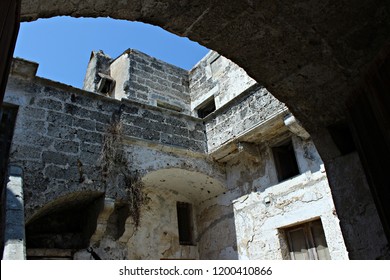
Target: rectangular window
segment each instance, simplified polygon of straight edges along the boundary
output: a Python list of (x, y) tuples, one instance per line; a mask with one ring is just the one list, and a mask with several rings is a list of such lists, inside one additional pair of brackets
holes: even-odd
[(330, 256), (322, 225), (321, 220), (317, 220), (295, 226), (285, 229), (285, 232), (289, 249), (290, 257), (293, 260), (331, 260)]
[(279, 182), (283, 181), (292, 177), (299, 174), (299, 170), (296, 159), (293, 145), (291, 140), (278, 146), (272, 148), (275, 164), (276, 169)]
[(212, 98), (210, 99), (199, 106), (197, 110), (198, 116), (200, 118), (204, 118), (216, 110), (215, 102), (214, 98)]
[(107, 95), (111, 95), (112, 92), (115, 86), (115, 81), (108, 75), (100, 73), (98, 73), (100, 80), (98, 83), (97, 88), (97, 92), (100, 93)]
[(192, 209), (192, 205), (188, 203), (182, 202), (177, 202), (177, 213), (178, 223), (179, 239), (180, 245), (194, 245), (193, 236), (193, 228)]

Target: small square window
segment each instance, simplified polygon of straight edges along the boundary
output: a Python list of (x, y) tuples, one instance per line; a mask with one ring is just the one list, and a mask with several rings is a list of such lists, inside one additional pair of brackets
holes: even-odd
[(200, 118), (204, 118), (216, 110), (216, 108), (214, 98), (212, 98), (210, 99), (199, 106), (197, 110), (198, 116)]
[(188, 203), (182, 202), (177, 202), (177, 215), (178, 221), (179, 241), (180, 245), (194, 245), (193, 234), (193, 228), (192, 209), (192, 205)]
[(115, 81), (109, 76), (101, 73), (98, 73), (100, 80), (97, 86), (97, 92), (108, 95), (110, 95), (113, 90), (115, 85)]
[(291, 140), (278, 146), (272, 148), (275, 164), (276, 169), (279, 182), (286, 180), (300, 173), (296, 159), (293, 145)]

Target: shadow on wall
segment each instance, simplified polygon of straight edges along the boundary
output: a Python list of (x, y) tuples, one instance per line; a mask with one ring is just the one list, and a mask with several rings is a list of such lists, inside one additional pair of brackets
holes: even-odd
[[(34, 259), (48, 256), (37, 256), (34, 254), (40, 250), (57, 250), (57, 252), (66, 249), (70, 252), (70, 258), (75, 251), (88, 247), (92, 234), (95, 232), (97, 224), (97, 218), (101, 210), (104, 197), (101, 193), (88, 193), (86, 194), (79, 193), (79, 199), (71, 200), (78, 194), (73, 194), (69, 196), (60, 198), (43, 209), (34, 219), (29, 221), (26, 225), (26, 236), (27, 258)], [(32, 255), (28, 252), (35, 252)]]

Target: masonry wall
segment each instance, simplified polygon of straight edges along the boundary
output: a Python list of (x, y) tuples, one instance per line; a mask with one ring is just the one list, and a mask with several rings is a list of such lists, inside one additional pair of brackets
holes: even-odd
[[(181, 112), (188, 114), (190, 110), (190, 99), (188, 85), (188, 71), (162, 61), (135, 50), (131, 50), (129, 53), (130, 67), (130, 76), (129, 85), (125, 84), (123, 89), (129, 99), (130, 99), (156, 106), (159, 101), (176, 107), (182, 110)], [(136, 95), (137, 99), (133, 99)]]
[[(299, 206), (294, 197), (307, 199), (306, 204), (316, 208), (320, 216), (326, 218), (324, 226), (332, 228), (326, 236), (335, 240), (339, 247), (332, 244), (335, 258), (343, 258), (343, 242), (337, 229), (337, 217), (333, 217), (333, 205), (318, 154), (311, 140), (303, 140), (290, 132), (283, 122), (284, 115), (288, 113), (287, 108), (262, 87), (255, 83), (238, 96), (228, 95), (230, 100), (205, 119), (201, 119), (151, 104), (153, 99), (143, 99), (129, 100), (127, 92), (121, 100), (84, 91), (36, 77), (27, 77), (14, 73), (10, 80), (5, 101), (20, 106), (11, 151), (11, 164), (23, 167), (24, 175), (26, 221), (32, 223), (38, 216), (49, 215), (58, 206), (73, 201), (80, 204), (104, 197), (107, 202), (100, 212), (92, 205), (88, 211), (90, 217), (97, 217), (97, 227), (91, 238), (91, 244), (105, 259), (141, 258), (151, 259), (170, 258), (209, 259), (274, 258), (280, 251), (259, 250), (265, 244), (275, 240), (261, 231), (260, 224), (264, 222), (263, 218), (258, 218), (243, 231), (243, 221), (237, 213), (255, 217), (251, 209), (255, 207), (262, 207), (263, 194), (275, 194), (278, 200), (267, 217), (279, 217), (280, 208), (292, 224), (309, 218), (294, 208)], [(106, 137), (115, 134), (122, 139), (120, 151), (131, 170), (139, 173), (146, 188), (149, 202), (142, 207), (141, 226), (136, 231), (131, 218), (119, 210), (129, 202), (124, 175), (117, 170), (107, 176), (103, 174), (101, 156)], [(292, 138), (300, 175), (279, 185), (271, 150), (272, 146), (288, 138)], [(194, 206), (195, 246), (179, 246), (175, 204), (178, 200), (188, 202)], [(142, 54), (129, 51), (116, 60), (119, 64), (125, 61), (129, 68), (129, 76), (138, 79), (131, 71), (144, 75), (155, 62)], [(79, 250), (74, 258), (81, 259), (90, 258), (86, 250)], [(307, 197), (304, 187), (310, 188), (317, 195)], [(111, 130), (116, 122), (120, 123), (120, 134)], [(249, 249), (243, 246), (253, 239), (256, 245)], [(278, 221), (270, 224), (280, 227), (288, 225)], [(149, 244), (138, 248), (135, 244), (145, 241)], [(266, 238), (254, 239), (249, 234)], [(251, 204), (245, 204), (247, 195)], [(153, 93), (152, 85), (147, 91)], [(277, 243), (268, 243), (276, 248)], [(284, 202), (292, 206), (285, 207)]]
[(213, 152), (228, 142), (234, 140), (248, 132), (256, 126), (257, 126), (274, 116), (279, 115), (283, 110), (287, 111), (285, 105), (272, 96), (266, 89), (258, 85), (254, 85), (243, 93), (242, 95), (232, 100), (225, 106), (213, 113), (205, 119), (206, 124), (207, 144), (209, 152)]
[[(169, 146), (181, 148), (200, 153), (204, 153), (206, 149), (204, 127), (200, 120), (166, 110), (132, 102), (124, 103), (95, 94), (91, 94), (67, 87), (61, 89), (61, 86), (42, 80), (32, 83), (12, 77), (9, 84), (5, 102), (20, 105), (11, 152), (10, 162), (14, 164), (23, 166), (26, 175), (25, 182), (27, 190), (26, 197), (26, 204), (29, 211), (37, 205), (42, 204), (42, 193), (52, 193), (56, 190), (66, 189), (68, 191), (93, 188), (95, 190), (103, 190), (98, 165), (104, 135), (114, 116), (119, 115), (123, 124), (123, 131), (125, 135), (137, 139), (159, 143)], [(31, 192), (37, 188), (38, 192)], [(50, 200), (50, 197), (44, 198)]]
[(117, 58), (111, 59), (106, 55), (101, 52), (93, 52), (90, 61), (85, 78), (84, 89), (97, 93), (97, 85), (100, 80), (98, 72), (109, 75), (115, 82), (115, 86), (111, 95), (116, 99), (121, 100), (122, 98), (154, 106), (159, 106), (187, 114), (190, 114), (190, 99), (188, 83), (188, 71), (154, 58), (136, 50), (129, 49), (122, 54)]
[(90, 60), (87, 66), (86, 74), (84, 78), (83, 85), (83, 89), (87, 91), (96, 92), (98, 90), (97, 86), (101, 78), (102, 77), (99, 77), (98, 73), (102, 73), (108, 75), (110, 74), (110, 64), (112, 60), (111, 58), (102, 51), (93, 51), (91, 54)]
[[(131, 234), (132, 227), (130, 225), (120, 238), (114, 238), (113, 230), (108, 230), (101, 238), (101, 242), (92, 244), (102, 257), (109, 259), (128, 258), (147, 258), (151, 259), (168, 258), (200, 258), (198, 246), (178, 246), (178, 239), (176, 211), (176, 201), (191, 201), (195, 207), (194, 220), (197, 216), (197, 207), (200, 202), (222, 193), (225, 176), (223, 167), (207, 159), (205, 129), (201, 120), (169, 110), (127, 100), (121, 101), (76, 89), (40, 78), (30, 80), (22, 79), (16, 75), (10, 78), (5, 102), (18, 105), (19, 109), (11, 152), (10, 162), (23, 168), (24, 178), (26, 221), (31, 224), (38, 218), (56, 211), (69, 199), (69, 203), (84, 203), (101, 195), (114, 199), (116, 205), (122, 205), (126, 200), (126, 192), (121, 178), (107, 183), (102, 176), (101, 163), (102, 146), (107, 130), (115, 119), (119, 119), (122, 125), (124, 154), (133, 168), (145, 176), (159, 170), (167, 169), (186, 170), (197, 173), (192, 177), (182, 176), (184, 188), (172, 192), (159, 181), (148, 189), (149, 202), (142, 211), (142, 225), (136, 235)], [(133, 245), (135, 239), (139, 240), (147, 238), (155, 251), (150, 251), (150, 247), (137, 248)], [(81, 259), (90, 257), (86, 251), (79, 251), (75, 257)], [(166, 224), (167, 230), (159, 231), (160, 223)], [(106, 218), (115, 219), (115, 211)], [(203, 251), (203, 259), (211, 255)], [(198, 188), (194, 197), (192, 188)], [(80, 200), (74, 200), (75, 196), (84, 198)], [(226, 246), (219, 241), (219, 247)], [(149, 235), (150, 230), (156, 233)], [(199, 192), (200, 196), (194, 200)]]
[(211, 50), (200, 62), (191, 69), (189, 76), (189, 85), (191, 97), (191, 104), (192, 114), (196, 115), (195, 109), (205, 101), (211, 97), (215, 97), (215, 103), (217, 110), (235, 97), (239, 95), (248, 88), (256, 83), (253, 79), (249, 77), (243, 69), (239, 67), (227, 58), (221, 56), (217, 53)]
[[(327, 168), (334, 176), (328, 180), (332, 187), (332, 191), (335, 202), (340, 217), (341, 225), (349, 253), (350, 259), (371, 259), (382, 258), (386, 259), (389, 254), (389, 248), (388, 243), (382, 229), (383, 228), (373, 200), (371, 194), (363, 169), (359, 161), (359, 157), (356, 151), (353, 153), (336, 158), (328, 162)], [(347, 201), (344, 200), (345, 196), (349, 198)], [(349, 174), (347, 177), (340, 174)], [(358, 205), (357, 207), (352, 205)]]

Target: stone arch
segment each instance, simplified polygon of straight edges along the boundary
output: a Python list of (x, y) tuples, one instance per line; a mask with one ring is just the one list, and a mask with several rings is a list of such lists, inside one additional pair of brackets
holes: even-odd
[(129, 161), (132, 165), (132, 168), (141, 172), (141, 176), (145, 179), (158, 173), (164, 173), (164, 174), (170, 170), (174, 170), (182, 172), (188, 172), (191, 174), (202, 174), (211, 178), (214, 178), (223, 184), (225, 184), (226, 176), (224, 167), (208, 159), (206, 155), (194, 153), (180, 149), (169, 147), (164, 148), (133, 145), (126, 147), (128, 154)]
[(98, 192), (76, 192), (61, 197), (46, 204), (33, 215), (26, 223), (26, 236), (27, 258), (44, 258), (63, 257), (72, 258), (72, 256), (77, 250), (88, 247), (92, 234), (96, 231), (97, 218), (101, 210), (104, 197), (102, 193)]
[[(146, 204), (142, 207), (141, 216), (141, 220), (139, 228), (135, 229), (131, 216), (126, 220), (124, 234), (120, 237), (119, 242), (127, 244), (128, 259), (150, 259), (171, 258), (176, 259), (185, 258), (195, 259), (202, 258), (199, 248), (202, 246), (201, 233), (204, 226), (200, 211), (202, 204), (222, 194), (226, 191), (224, 184), (218, 179), (198, 171), (193, 171), (177, 168), (164, 168), (147, 173), (142, 179), (147, 200)], [(191, 205), (192, 210), (193, 236), (194, 246), (181, 246), (179, 240), (178, 222), (176, 209), (177, 203), (186, 203)], [(139, 246), (140, 243), (150, 245), (148, 246)]]
[[(173, 1), (143, 0), (112, 1), (104, 0), (88, 1), (22, 0), (22, 21), (26, 21), (61, 15), (98, 17), (107, 16), (118, 19), (135, 20), (160, 26), (169, 31), (181, 36), (185, 36), (206, 46), (231, 59), (246, 70), (250, 76), (266, 87), (272, 94), (285, 103), (311, 135), (326, 165), (337, 209), (344, 209), (343, 203), (351, 200), (344, 190), (354, 188), (354, 184), (349, 185), (344, 179), (366, 171), (373, 194), (387, 184), (387, 176), (371, 167), (369, 154), (381, 154), (389, 159), (390, 152), (377, 148), (371, 153), (370, 147), (374, 141), (365, 138), (365, 132), (355, 131), (366, 124), (366, 119), (362, 120), (355, 116), (354, 123), (354, 141), (359, 141), (358, 150), (363, 159), (363, 167), (357, 155), (352, 158), (342, 154), (330, 134), (330, 126), (339, 123), (343, 124), (349, 119), (351, 111), (361, 112), (366, 110), (374, 116), (366, 127), (375, 127), (387, 131), (385, 121), (373, 115), (379, 110), (388, 111), (389, 104), (371, 104), (365, 100), (367, 93), (363, 93), (361, 99), (354, 89), (361, 86), (357, 83), (381, 50), (388, 48), (390, 29), (389, 1), (377, 1), (374, 6), (370, 0), (360, 0), (352, 5), (348, 1), (328, 2), (309, 1), (287, 4), (283, 1), (242, 1), (233, 5), (228, 1)], [(352, 205), (346, 203), (347, 209), (339, 211), (343, 230), (349, 249), (360, 246), (362, 237), (366, 252), (372, 250), (372, 254), (356, 254), (354, 258), (380, 258), (389, 253), (383, 253), (380, 248), (373, 248), (371, 234), (367, 231), (370, 220), (378, 219), (376, 209), (373, 209), (373, 216), (364, 217), (365, 222), (357, 226), (353, 224), (354, 217), (350, 217), (349, 210), (359, 205), (369, 205), (375, 208), (371, 199), (367, 202), (365, 197), (356, 197), (357, 202)], [(388, 229), (377, 226), (377, 231), (382, 234), (374, 243), (387, 245), (388, 241), (382, 239), (386, 232), (388, 240), (390, 233), (388, 224), (390, 209), (386, 208), (381, 215), (382, 222)], [(379, 209), (388, 201), (389, 192), (385, 190), (384, 195), (375, 196)], [(388, 138), (380, 134), (374, 140), (388, 147)], [(369, 88), (378, 85), (377, 81), (370, 81), (367, 86), (363, 80), (362, 84)], [(340, 171), (340, 166), (353, 166), (353, 168)], [(360, 234), (356, 237), (351, 234), (350, 227)], [(361, 185), (368, 190), (368, 186), (363, 177)], [(354, 101), (358, 100), (352, 109), (348, 106)], [(382, 92), (377, 92), (380, 100)], [(377, 70), (379, 63), (372, 68)]]
[(86, 205), (91, 203), (100, 197), (105, 193), (97, 191), (76, 191), (71, 193), (61, 195), (56, 198), (52, 198), (41, 207), (38, 209), (36, 209), (34, 213), (26, 217), (26, 225), (28, 226), (29, 224), (42, 217), (48, 215), (53, 212), (60, 211), (74, 207), (78, 205), (82, 205), (82, 204)]
[[(358, 5), (351, 6), (347, 1), (341, 1), (334, 5), (330, 3), (319, 3), (287, 4), (283, 1), (241, 1), (233, 5), (228, 1), (216, 1), (200, 0), (195, 3), (191, 1), (178, 1), (138, 0), (116, 1), (103, 0), (89, 1), (22, 0), (21, 21), (31, 21), (42, 18), (66, 15), (74, 17), (108, 17), (133, 21), (139, 21), (159, 26), (172, 33), (189, 38), (231, 59), (247, 71), (249, 75), (266, 87), (278, 98), (287, 104), (295, 116), (311, 131), (315, 130), (319, 124), (326, 125), (344, 116), (344, 103), (350, 92), (347, 90), (359, 76), (361, 71), (374, 58), (388, 38), (385, 31), (389, 32), (389, 10), (385, 0), (373, 6), (369, 0), (361, 0)], [(327, 110), (323, 110), (326, 103)], [(361, 42), (360, 37), (366, 41)]]
[(223, 183), (216, 178), (199, 172), (176, 168), (171, 168), (167, 169), (162, 169), (150, 172), (142, 178), (146, 188), (150, 190), (166, 189), (174, 193), (178, 193), (197, 204), (209, 199), (216, 197), (226, 191), (226, 188)]

